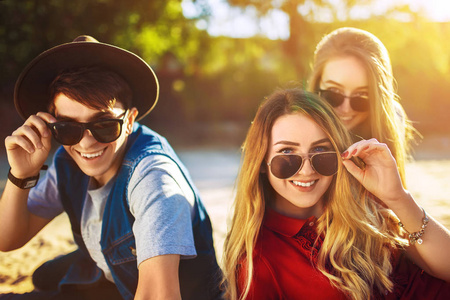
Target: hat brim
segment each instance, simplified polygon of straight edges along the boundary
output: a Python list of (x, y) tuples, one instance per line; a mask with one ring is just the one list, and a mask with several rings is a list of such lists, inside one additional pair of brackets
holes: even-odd
[(131, 52), (112, 45), (96, 42), (85, 42), (80, 41), (63, 44), (50, 49), (42, 53), (27, 65), (19, 77), (16, 83), (14, 93), (14, 100), (16, 109), (22, 118), (27, 119), (30, 115), (35, 114), (40, 111), (47, 111), (50, 99), (49, 86), (54, 79), (60, 72), (64, 70), (82, 67), (97, 66), (104, 67), (120, 75), (129, 85), (132, 91), (132, 105), (137, 108), (139, 113), (136, 120), (139, 120), (146, 116), (155, 106), (159, 95), (159, 84), (156, 75), (148, 64), (138, 56)]

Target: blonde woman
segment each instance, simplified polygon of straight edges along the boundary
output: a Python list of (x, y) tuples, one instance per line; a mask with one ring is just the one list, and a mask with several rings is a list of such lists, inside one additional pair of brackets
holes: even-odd
[[(387, 146), (374, 139), (352, 143), (350, 136), (329, 105), (315, 94), (296, 89), (276, 91), (260, 107), (250, 128), (243, 146), (242, 164), (238, 178), (231, 229), (226, 237), (223, 268), (226, 278), (227, 299), (396, 299), (419, 293), (428, 299), (449, 299), (450, 287), (443, 281), (427, 274), (431, 274), (445, 280), (450, 281), (450, 264), (448, 253), (450, 246), (450, 233), (421, 209), (402, 185), (395, 162)], [(406, 234), (395, 215), (402, 221), (402, 226), (413, 235)]]
[(395, 91), (395, 83), (388, 51), (380, 40), (372, 34), (364, 30), (348, 27), (344, 27), (333, 31), (324, 37), (317, 45), (314, 56), (313, 69), (308, 84), (308, 90), (318, 93), (330, 103), (345, 126), (353, 135), (353, 140), (376, 138), (380, 142), (387, 144), (397, 162), (403, 183), (405, 183), (404, 167), (409, 154), (410, 143), (415, 132), (400, 103)]

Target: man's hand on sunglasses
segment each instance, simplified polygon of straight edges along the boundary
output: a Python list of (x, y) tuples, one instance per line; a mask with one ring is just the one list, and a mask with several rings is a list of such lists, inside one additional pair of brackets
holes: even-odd
[(51, 133), (46, 124), (47, 123), (56, 121), (56, 119), (49, 113), (40, 112), (35, 115), (30, 116), (24, 123), (9, 136), (5, 140), (5, 149), (6, 147), (8, 161), (11, 168), (11, 173), (18, 178), (25, 178), (37, 175), (45, 162), (51, 149)]

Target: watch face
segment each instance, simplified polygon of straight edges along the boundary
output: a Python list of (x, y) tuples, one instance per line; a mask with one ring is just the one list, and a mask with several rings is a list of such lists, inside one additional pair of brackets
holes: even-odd
[(26, 189), (34, 187), (37, 183), (38, 180), (36, 179), (28, 181), (24, 184), (24, 187), (22, 188)]
[(39, 179), (39, 173), (37, 176), (21, 179), (14, 177), (11, 172), (11, 168), (8, 173), (8, 178), (13, 184), (22, 189), (28, 189), (33, 187), (36, 186), (37, 183)]

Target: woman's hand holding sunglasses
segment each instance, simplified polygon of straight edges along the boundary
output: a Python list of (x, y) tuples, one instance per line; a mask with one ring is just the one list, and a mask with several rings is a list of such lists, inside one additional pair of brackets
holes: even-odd
[[(380, 199), (389, 207), (396, 201), (403, 197), (407, 197), (407, 192), (403, 187), (397, 168), (396, 162), (386, 144), (380, 143), (374, 138), (369, 140), (363, 140), (356, 143), (349, 147), (342, 155), (344, 166), (367, 190)], [(353, 157), (359, 157), (365, 164), (365, 168), (359, 168), (350, 159)]]
[(51, 148), (51, 133), (46, 124), (46, 123), (55, 122), (56, 120), (51, 114), (40, 112), (35, 115), (30, 116), (24, 123), (22, 126), (17, 129), (9, 136), (5, 140), (5, 146), (6, 148), (8, 161), (11, 168), (11, 173), (18, 178), (25, 178), (37, 175), (47, 158)]

